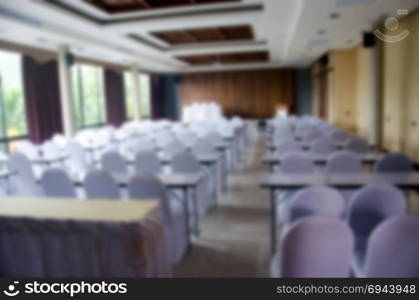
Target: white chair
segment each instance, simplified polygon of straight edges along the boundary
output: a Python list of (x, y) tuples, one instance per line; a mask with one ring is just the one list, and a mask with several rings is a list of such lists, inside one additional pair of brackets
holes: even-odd
[(128, 174), (128, 167), (126, 161), (119, 153), (115, 152), (108, 152), (104, 154), (103, 155), (101, 160), (102, 166), (102, 168), (107, 171), (111, 174)]
[(56, 168), (51, 168), (53, 169), (46, 170), (42, 176), (41, 182), (45, 195), (49, 197), (66, 198), (76, 198), (76, 192), (74, 186), (66, 172), (64, 170)]
[(183, 210), (183, 205), (174, 199), (168, 199), (165, 188), (158, 178), (150, 174), (141, 174), (133, 177), (128, 186), (129, 198), (134, 200), (145, 199), (159, 199), (163, 212), (163, 222), (166, 240), (169, 252), (169, 261), (173, 264), (179, 263), (183, 256), (188, 246), (188, 238), (186, 229), (188, 225), (186, 217)]
[(40, 153), (39, 148), (29, 141), (24, 141), (20, 143), (17, 148), (17, 151), (24, 154), (29, 160), (33, 160), (41, 158), (40, 157)]
[(85, 149), (84, 149), (80, 143), (74, 140), (75, 141), (69, 141), (67, 144), (66, 149), (69, 156), (67, 160), (67, 164), (70, 168), (70, 172), (79, 173), (84, 173), (88, 171), (91, 167), (89, 162), (87, 158), (87, 154)]
[(164, 155), (171, 159), (176, 155), (180, 153), (185, 152), (186, 150), (185, 146), (177, 139), (172, 139), (163, 149), (163, 151)]
[(134, 164), (134, 171), (137, 173), (146, 173), (157, 174), (162, 172), (162, 166), (158, 157), (156, 153), (152, 151), (139, 151), (135, 157)]
[(9, 167), (11, 171), (17, 173), (12, 177), (13, 193), (23, 196), (42, 196), (43, 194), (41, 188), (37, 185), (36, 180), (32, 166), (28, 158), (22, 153), (17, 152), (12, 154), (9, 158)]
[[(47, 159), (48, 160), (55, 160), (59, 159), (63, 157), (63, 152), (60, 148), (55, 142), (51, 141), (46, 141), (41, 147), (42, 152), (43, 154), (43, 158)], [(62, 161), (56, 161), (51, 165), (57, 166), (61, 166), (63, 165)]]
[[(175, 156), (172, 161), (172, 170), (174, 173), (187, 174), (204, 174), (201, 167), (199, 163), (195, 157), (192, 153), (184, 152), (186, 153), (181, 153)], [(204, 176), (204, 177), (198, 185), (195, 192), (196, 192), (197, 201), (196, 206), (197, 211), (200, 215), (204, 215), (208, 210), (210, 208), (211, 204), (215, 199), (211, 199), (211, 193), (208, 176)], [(193, 202), (191, 208), (196, 204)]]
[(103, 170), (93, 170), (88, 173), (84, 181), (84, 186), (87, 199), (114, 199), (116, 200), (121, 198), (119, 191), (118, 185), (114, 179), (107, 171)]

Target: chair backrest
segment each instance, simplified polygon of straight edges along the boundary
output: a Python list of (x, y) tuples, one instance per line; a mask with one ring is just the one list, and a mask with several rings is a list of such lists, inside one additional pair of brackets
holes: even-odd
[(340, 193), (336, 190), (332, 188), (323, 186), (312, 186), (310, 187), (304, 188), (297, 192), (291, 201), (289, 208), (289, 222), (291, 223), (310, 215), (321, 215), (339, 218), (345, 213), (345, 201)]
[(368, 245), (366, 260), (366, 277), (407, 278), (419, 277), (419, 261), (418, 257), (419, 249), (419, 240), (418, 236), (419, 228), (419, 216), (407, 215), (388, 219), (377, 227), (371, 235)]
[(362, 188), (353, 194), (349, 202), (348, 215), (348, 222), (354, 233), (357, 238), (357, 247), (360, 248), (365, 247), (369, 236), (378, 224), (390, 217), (402, 215), (406, 212), (406, 200), (402, 192), (394, 186), (385, 184), (371, 184)]
[(112, 176), (107, 171), (103, 170), (93, 170), (88, 173), (84, 181), (84, 186), (87, 198), (92, 199), (121, 199), (118, 186), (116, 182)]
[(328, 157), (326, 167), (326, 173), (359, 173), (363, 171), (363, 167), (360, 155), (354, 152), (348, 151), (340, 151), (333, 153)]
[(43, 156), (47, 158), (56, 158), (62, 155), (62, 151), (58, 145), (54, 142), (52, 141), (48, 141), (44, 143), (41, 148), (43, 153)]
[(409, 157), (406, 155), (402, 153), (390, 153), (381, 158), (376, 164), (375, 168), (375, 172), (385, 173), (386, 172), (396, 172), (398, 173), (409, 172), (413, 171), (413, 165)]
[(138, 174), (132, 177), (128, 185), (128, 193), (130, 199), (138, 200), (147, 199), (145, 200), (154, 199), (158, 199), (162, 208), (165, 222), (168, 223), (172, 223), (173, 221), (169, 203), (167, 202), (169, 201), (166, 194), (166, 190), (164, 186), (160, 180), (155, 176), (149, 173), (147, 174)]
[(367, 141), (359, 137), (351, 137), (347, 142), (345, 145), (345, 148), (346, 150), (358, 153), (368, 153), (370, 149), (369, 145)]
[(171, 164), (173, 172), (178, 173), (197, 173), (201, 171), (201, 169), (200, 165), (195, 156), (191, 153), (185, 152), (186, 153), (181, 153), (176, 155), (173, 159)]
[(101, 159), (102, 167), (105, 170), (112, 174), (128, 174), (128, 168), (127, 163), (123, 157), (117, 152), (110, 152), (104, 153)]
[(329, 217), (312, 216), (303, 219), (293, 225), (284, 238), (280, 255), (280, 277), (349, 277), (350, 273), (350, 263), (352, 258), (354, 241), (352, 233), (349, 227), (342, 221), (336, 218)]
[(76, 194), (74, 186), (66, 172), (64, 170), (56, 168), (52, 168), (54, 169), (49, 169), (44, 172), (41, 179), (41, 182), (45, 195), (49, 197), (70, 198), (76, 198)]
[(86, 172), (89, 168), (89, 163), (88, 163), (86, 151), (80, 143), (74, 140), (67, 142), (66, 148), (69, 158), (67, 161), (70, 167), (73, 171), (80, 172)]
[(291, 174), (300, 174), (313, 173), (314, 171), (314, 165), (313, 161), (307, 154), (303, 153), (294, 153), (292, 154), (288, 154), (283, 157), (280, 167), (280, 171), (284, 173)]
[(134, 169), (136, 173), (146, 173), (157, 174), (162, 172), (162, 166), (160, 161), (157, 155), (154, 151), (141, 151), (136, 154), (134, 162)]
[(303, 141), (307, 143), (311, 143), (320, 138), (324, 136), (323, 135), (319, 130), (315, 129), (310, 129), (309, 131), (305, 132), (303, 137)]
[(327, 155), (335, 151), (335, 147), (330, 138), (326, 137), (322, 137), (317, 139), (311, 144), (310, 150), (311, 154), (320, 155)]
[(30, 159), (36, 159), (40, 157), (40, 155), (39, 148), (29, 141), (24, 141), (20, 143), (17, 148), (17, 151), (24, 154), (24, 155)]
[(212, 142), (208, 137), (206, 137), (198, 139), (193, 148), (193, 152), (197, 155), (217, 155), (217, 152)]
[(277, 144), (276, 149), (277, 154), (282, 155), (298, 152), (303, 150), (300, 144), (294, 141), (289, 140), (287, 141), (281, 141), (281, 142)]
[(180, 153), (185, 152), (186, 150), (185, 146), (176, 138), (177, 139), (173, 139), (164, 147), (163, 151), (166, 156), (170, 158), (172, 158), (176, 155)]
[(332, 132), (330, 137), (333, 142), (343, 142), (347, 140), (348, 139), (348, 135), (345, 131), (338, 129), (337, 129)]
[(28, 158), (25, 154), (18, 152), (14, 152), (16, 153), (11, 154), (9, 158), (9, 167), (12, 172), (16, 172), (17, 174), (16, 176), (23, 179), (31, 181), (35, 181), (35, 177), (31, 163)]

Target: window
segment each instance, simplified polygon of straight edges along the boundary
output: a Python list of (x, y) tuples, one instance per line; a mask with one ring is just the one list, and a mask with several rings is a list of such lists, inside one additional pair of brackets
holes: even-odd
[(125, 101), (126, 117), (129, 121), (133, 119), (133, 108), (134, 96), (132, 74), (131, 72), (124, 72), (123, 77), (124, 75), (124, 85)]
[(72, 70), (74, 106), (75, 124), (77, 128), (81, 128), (99, 126), (105, 124), (104, 83), (103, 68), (91, 65), (78, 64), (73, 66)]
[[(146, 119), (150, 118), (150, 76), (146, 74), (140, 74), (138, 78), (139, 82), (140, 98), (140, 111), (142, 119)], [(134, 95), (134, 90), (132, 76), (132, 72), (124, 72), (124, 79), (125, 99), (126, 111), (128, 120), (133, 119), (133, 115)]]
[(0, 151), (14, 151), (19, 141), (27, 138), (27, 124), (24, 97), (22, 73), (22, 63), (20, 54), (0, 50)]
[(141, 117), (144, 119), (149, 119), (150, 117), (150, 76), (146, 74), (140, 74), (139, 78), (140, 84), (140, 107)]

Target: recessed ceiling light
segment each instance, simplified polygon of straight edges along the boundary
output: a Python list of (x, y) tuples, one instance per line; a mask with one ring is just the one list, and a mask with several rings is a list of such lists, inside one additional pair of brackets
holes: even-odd
[(319, 29), (317, 33), (320, 35), (325, 35), (327, 31), (324, 29)]
[(330, 14), (330, 18), (333, 19), (337, 19), (341, 17), (341, 13), (339, 12), (333, 12)]

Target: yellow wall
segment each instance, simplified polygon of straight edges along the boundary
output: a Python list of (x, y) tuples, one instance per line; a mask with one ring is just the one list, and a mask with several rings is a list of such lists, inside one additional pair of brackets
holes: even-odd
[[(383, 43), (383, 105), (384, 109), (383, 118), (383, 148), (392, 151), (404, 151), (419, 163), (419, 65), (419, 64), (419, 14), (418, 12), (400, 21), (400, 31), (405, 30), (410, 30), (409, 36), (400, 42), (394, 43)], [(386, 32), (389, 36), (395, 33)]]
[(357, 58), (355, 49), (343, 50), (334, 51), (329, 54), (329, 58), (331, 70), (329, 74), (328, 96), (329, 98), (329, 121), (339, 127), (351, 132), (355, 133), (357, 128), (356, 123), (356, 118), (357, 110), (356, 106), (357, 102), (356, 100), (357, 94), (356, 66)]

